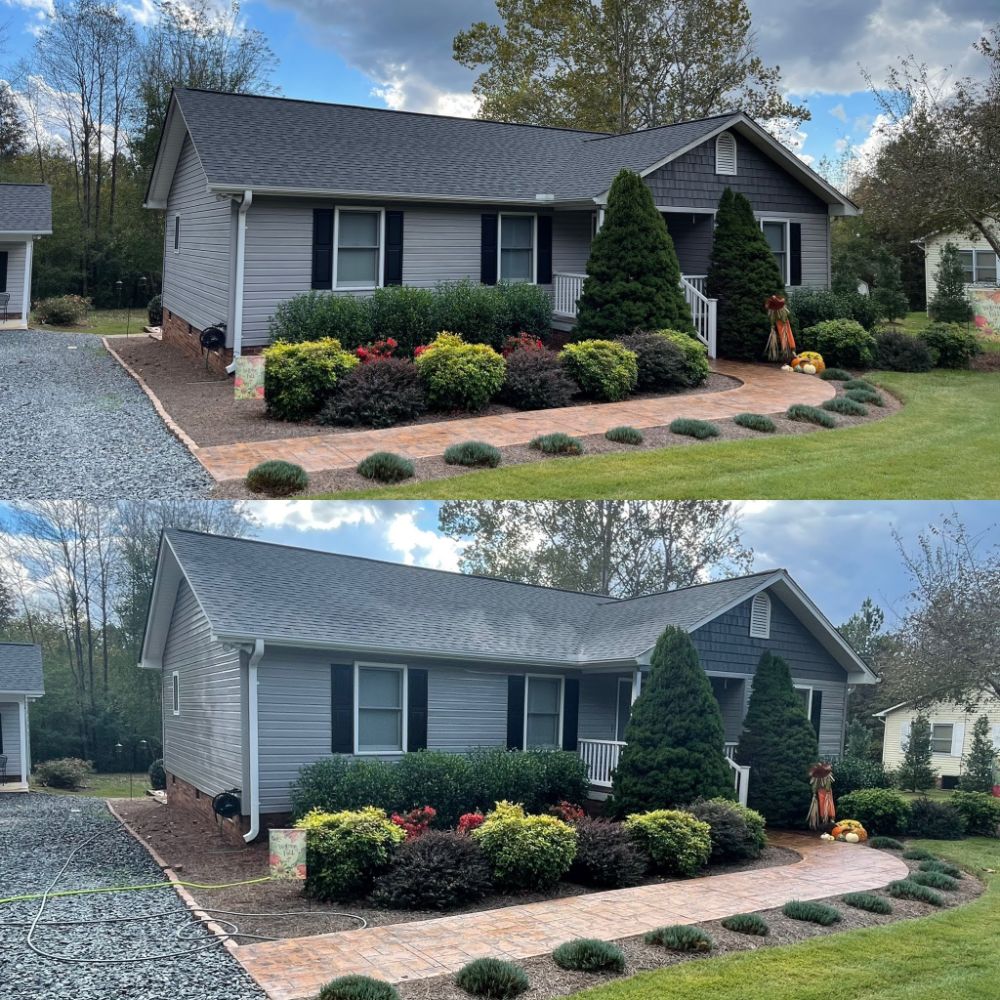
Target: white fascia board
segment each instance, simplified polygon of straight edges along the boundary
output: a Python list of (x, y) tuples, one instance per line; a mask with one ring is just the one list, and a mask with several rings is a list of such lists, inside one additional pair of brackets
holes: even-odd
[[(490, 194), (474, 195), (453, 195), (347, 190), (253, 185), (254, 196), (301, 197), (321, 199), (349, 198), (381, 204), (399, 202), (425, 202), (447, 204), (507, 205), (530, 206), (537, 210), (586, 204), (577, 199), (565, 202), (555, 201), (542, 201), (532, 198), (498, 197)], [(207, 189), (211, 194), (237, 197), (241, 195), (248, 185), (232, 182), (215, 182), (208, 184)]]
[(52, 228), (45, 230), (17, 231), (0, 231), (0, 241), (11, 239), (22, 241), (28, 239), (52, 234)]

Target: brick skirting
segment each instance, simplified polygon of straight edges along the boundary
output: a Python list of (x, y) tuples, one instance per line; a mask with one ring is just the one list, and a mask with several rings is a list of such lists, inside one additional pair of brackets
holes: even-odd
[[(162, 325), (163, 341), (177, 348), (187, 355), (203, 362), (206, 358), (206, 353), (201, 346), (200, 339), (202, 331), (168, 309), (164, 309)], [(207, 352), (207, 363), (209, 368), (218, 374), (226, 374), (225, 370), (233, 359), (232, 348), (226, 348), (221, 351)], [(244, 348), (243, 354), (256, 354), (264, 350), (260, 345)]]

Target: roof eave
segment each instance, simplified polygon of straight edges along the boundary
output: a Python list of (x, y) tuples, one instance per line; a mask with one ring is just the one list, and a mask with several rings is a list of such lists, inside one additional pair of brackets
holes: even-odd
[(45, 235), (51, 235), (53, 230), (50, 228), (46, 229), (37, 229), (9, 231), (0, 231), (0, 239), (8, 239), (12, 238), (25, 239), (37, 237)]

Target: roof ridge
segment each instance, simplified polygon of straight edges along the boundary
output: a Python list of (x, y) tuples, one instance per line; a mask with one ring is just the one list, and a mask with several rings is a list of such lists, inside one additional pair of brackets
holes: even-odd
[(744, 115), (746, 113), (738, 110), (692, 119), (681, 119), (675, 122), (658, 126), (653, 126), (622, 133), (616, 133), (598, 134), (592, 139), (585, 141), (594, 142), (609, 139), (625, 138), (655, 131), (670, 129), (682, 125), (687, 125)]
[(758, 571), (738, 576), (724, 577), (720, 579), (704, 581), (686, 586), (672, 589), (656, 591), (647, 594), (637, 595), (633, 597), (618, 599), (621, 604), (653, 597), (662, 596), (666, 594), (675, 594), (690, 590), (722, 583), (746, 580), (759, 576), (764, 576), (788, 572), (782, 567)]

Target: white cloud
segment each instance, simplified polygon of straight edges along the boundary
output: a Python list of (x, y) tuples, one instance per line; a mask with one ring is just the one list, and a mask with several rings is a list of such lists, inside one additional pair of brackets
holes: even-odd
[(842, 122), (846, 124), (847, 120), (847, 114), (845, 109), (843, 103), (838, 103), (837, 105), (830, 109), (829, 113)]
[(268, 528), (287, 528), (302, 532), (321, 531), (335, 531), (346, 526), (372, 525), (378, 522), (379, 518), (376, 506), (359, 502), (331, 501), (271, 500), (267, 501), (246, 501), (243, 506), (258, 525)]
[(403, 561), (409, 565), (419, 565), (430, 568), (458, 571), (461, 554), (468, 542), (439, 535), (434, 531), (420, 528), (416, 522), (416, 512), (408, 511), (393, 515), (385, 530), (385, 539), (389, 547), (403, 556)]

